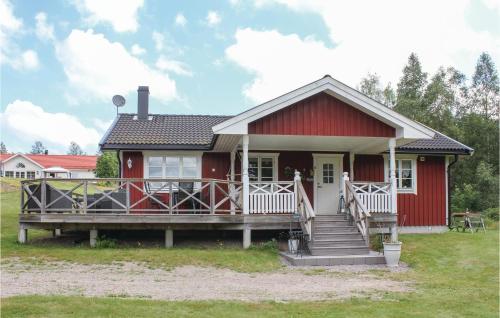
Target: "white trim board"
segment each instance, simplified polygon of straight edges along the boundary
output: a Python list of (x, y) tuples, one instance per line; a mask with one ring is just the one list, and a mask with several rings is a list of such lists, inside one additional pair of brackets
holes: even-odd
[(435, 135), (434, 131), (423, 125), (411, 120), (352, 88), (336, 80), (329, 76), (325, 77), (253, 108), (227, 120), (213, 127), (214, 134), (248, 134), (248, 124), (254, 121), (316, 94), (325, 92), (343, 101), (357, 109), (395, 128), (396, 128), (396, 138), (415, 139), (430, 139)]

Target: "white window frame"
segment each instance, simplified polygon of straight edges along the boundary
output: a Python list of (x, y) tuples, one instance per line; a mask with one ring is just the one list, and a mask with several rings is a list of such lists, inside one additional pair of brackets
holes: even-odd
[[(401, 172), (401, 166), (402, 168), (401, 160), (410, 160), (412, 169), (412, 188), (399, 188), (398, 186), (397, 192), (407, 194), (417, 194), (417, 163), (418, 155), (406, 154), (400, 154), (395, 157), (396, 161), (400, 163), (395, 165), (399, 167), (399, 171), (397, 174), (400, 179), (402, 175)], [(389, 159), (388, 155), (384, 155), (384, 178), (385, 182), (389, 182)], [(400, 185), (400, 180), (397, 180), (397, 184)]]
[[(178, 158), (187, 157), (196, 157), (196, 176), (186, 178), (182, 176), (183, 168), (183, 160), (181, 159), (179, 163), (179, 177), (170, 177), (168, 178), (183, 179), (200, 179), (202, 172), (202, 153), (198, 152), (161, 152), (152, 151), (148, 152), (143, 152), (144, 168), (143, 174), (146, 179), (150, 178), (149, 173), (149, 157), (162, 157), (162, 179), (166, 179), (166, 162), (165, 157), (180, 157)], [(157, 176), (152, 178), (158, 178)]]
[[(34, 171), (26, 171), (26, 179), (35, 179), (36, 177), (36, 172)], [(28, 177), (28, 174), (32, 174), (32, 178)]]
[[(15, 172), (11, 170), (6, 171), (4, 173), (5, 177), (14, 178), (15, 176)], [(7, 175), (10, 174), (10, 176)]]
[[(248, 158), (257, 158), (258, 160), (258, 180), (256, 181), (249, 181), (252, 182), (258, 182), (256, 183), (263, 182), (270, 182), (272, 181), (262, 181), (261, 178), (261, 166), (262, 168), (261, 162), (262, 158), (272, 158), (273, 162), (273, 178), (272, 182), (279, 181), (278, 180), (278, 174), (279, 164), (278, 163), (279, 153), (263, 153), (249, 152), (248, 154)], [(242, 164), (243, 160), (241, 160), (241, 171), (243, 171), (243, 167)]]

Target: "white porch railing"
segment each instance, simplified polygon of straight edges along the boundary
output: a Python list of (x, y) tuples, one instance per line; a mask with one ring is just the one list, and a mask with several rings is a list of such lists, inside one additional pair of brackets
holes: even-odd
[(253, 182), (249, 184), (249, 214), (286, 213), (294, 213), (296, 210), (296, 203), (294, 187), (294, 182), (280, 181), (275, 182)]
[(369, 224), (370, 212), (366, 209), (364, 204), (361, 201), (358, 195), (355, 191), (353, 186), (349, 180), (347, 176), (344, 177), (345, 204), (345, 208), (348, 215), (352, 220), (356, 226), (363, 237), (367, 246), (369, 246)]
[(391, 206), (392, 202), (391, 197), (391, 183), (373, 182), (351, 182), (352, 188), (368, 212), (391, 213), (392, 211)]

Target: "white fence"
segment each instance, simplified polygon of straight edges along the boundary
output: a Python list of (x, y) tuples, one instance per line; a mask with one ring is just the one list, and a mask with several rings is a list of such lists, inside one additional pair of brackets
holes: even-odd
[(270, 213), (274, 214), (279, 213), (294, 213), (296, 209), (296, 200), (295, 195), (294, 182), (252, 182), (249, 186), (249, 214), (265, 214)]
[(391, 184), (389, 183), (358, 182), (351, 182), (353, 189), (368, 212), (391, 213)]

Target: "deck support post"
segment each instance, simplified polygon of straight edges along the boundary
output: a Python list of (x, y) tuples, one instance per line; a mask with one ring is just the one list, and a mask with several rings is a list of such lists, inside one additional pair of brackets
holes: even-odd
[(57, 228), (53, 230), (53, 237), (60, 237), (62, 234), (62, 229), (58, 228)]
[(168, 248), (172, 248), (173, 246), (173, 230), (171, 229), (166, 229), (165, 232), (165, 247)]
[(243, 230), (243, 247), (244, 249), (248, 249), (250, 247), (251, 243), (251, 229), (247, 227), (246, 226)]
[(89, 239), (90, 245), (90, 247), (94, 248), (95, 247), (96, 247), (97, 240), (98, 234), (98, 230), (96, 229), (91, 229), (89, 235), (90, 241)]
[(22, 244), (23, 244), (27, 243), (28, 239), (28, 229), (25, 225), (21, 223), (19, 226), (18, 238), (18, 242)]
[[(389, 171), (391, 187), (391, 214), (397, 214), (397, 191), (396, 168), (396, 161), (395, 157), (396, 139), (391, 137), (389, 140), (389, 152), (390, 156), (389, 161)], [(397, 224), (397, 220), (395, 223), (390, 225), (391, 239), (392, 242), (398, 242)]]
[(243, 135), (242, 139), (243, 153), (242, 173), (243, 193), (243, 214), (249, 214), (249, 189), (250, 191), (249, 182), (248, 168), (249, 164), (248, 154), (249, 140), (249, 136), (247, 135)]

